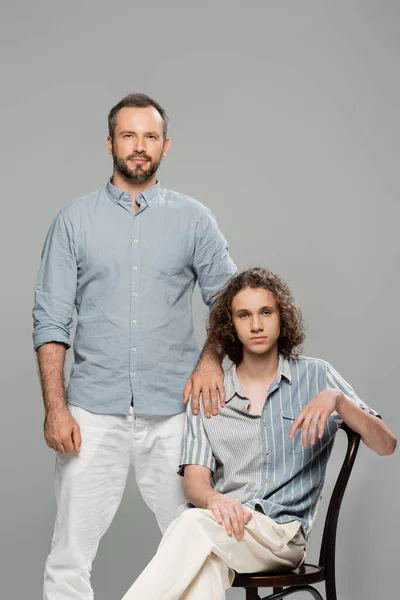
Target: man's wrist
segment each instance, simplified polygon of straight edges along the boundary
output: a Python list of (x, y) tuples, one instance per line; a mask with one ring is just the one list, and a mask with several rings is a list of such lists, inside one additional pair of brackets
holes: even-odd
[(218, 492), (212, 491), (207, 498), (206, 505), (206, 507), (208, 510), (213, 501), (224, 496), (219, 492)]
[(341, 392), (337, 390), (336, 393), (336, 402), (335, 406), (336, 410), (340, 416), (340, 411), (343, 405), (346, 401), (346, 399), (345, 395)]

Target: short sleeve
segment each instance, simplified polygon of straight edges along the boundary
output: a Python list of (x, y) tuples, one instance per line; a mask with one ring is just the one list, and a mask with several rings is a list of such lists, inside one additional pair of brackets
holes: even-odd
[[(332, 389), (337, 389), (343, 393), (347, 398), (358, 406), (363, 410), (367, 412), (372, 415), (380, 417), (379, 413), (377, 412), (360, 399), (350, 384), (346, 382), (340, 374), (328, 363), (326, 363), (326, 386)], [(340, 424), (342, 421), (340, 418), (339, 420)]]
[(182, 453), (178, 473), (183, 476), (185, 466), (190, 465), (198, 465), (206, 467), (212, 472), (215, 473), (216, 462), (212, 452), (211, 446), (206, 432), (204, 426), (202, 413), (194, 415), (192, 409), (192, 403), (190, 402), (187, 407), (184, 434), (182, 444)]

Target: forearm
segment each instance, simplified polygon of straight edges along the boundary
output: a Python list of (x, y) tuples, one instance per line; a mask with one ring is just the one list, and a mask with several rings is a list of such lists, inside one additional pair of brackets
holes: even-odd
[(46, 413), (59, 410), (66, 408), (65, 390), (63, 374), (66, 349), (64, 343), (52, 342), (44, 344), (38, 348), (37, 353), (44, 404)]
[(199, 358), (199, 362), (212, 362), (222, 364), (223, 359), (224, 357), (224, 353), (219, 344), (213, 343), (206, 340)]
[(223, 496), (220, 493), (215, 491), (211, 486), (209, 477), (201, 475), (196, 476), (192, 476), (185, 473), (184, 480), (184, 491), (186, 499), (197, 508), (208, 508), (210, 500), (218, 496)]
[(336, 407), (339, 415), (350, 428), (360, 434), (365, 444), (380, 455), (388, 455), (393, 453), (396, 447), (397, 442), (396, 438), (384, 422), (375, 416), (368, 413), (349, 400), (343, 393), (339, 392)]

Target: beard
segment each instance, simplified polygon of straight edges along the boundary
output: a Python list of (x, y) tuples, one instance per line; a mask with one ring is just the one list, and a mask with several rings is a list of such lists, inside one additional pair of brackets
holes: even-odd
[[(129, 155), (126, 159), (121, 157), (116, 154), (114, 148), (112, 153), (114, 165), (121, 174), (127, 179), (133, 182), (144, 182), (151, 178), (155, 174), (159, 167), (163, 158), (163, 149), (157, 158), (153, 159), (144, 153), (136, 153)], [(136, 165), (132, 170), (129, 166), (127, 161), (134, 158), (142, 158), (149, 161), (149, 165), (146, 167), (140, 164)]]

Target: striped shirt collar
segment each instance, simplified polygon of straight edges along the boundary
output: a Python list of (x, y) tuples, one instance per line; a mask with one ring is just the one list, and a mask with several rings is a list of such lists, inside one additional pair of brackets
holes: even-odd
[[(226, 402), (229, 402), (235, 395), (243, 399), (247, 399), (243, 391), (238, 377), (235, 363), (225, 372), (225, 378)], [(276, 382), (279, 386), (281, 380), (283, 376), (291, 383), (292, 376), (289, 361), (283, 356), (279, 354), (278, 374), (277, 372)]]

